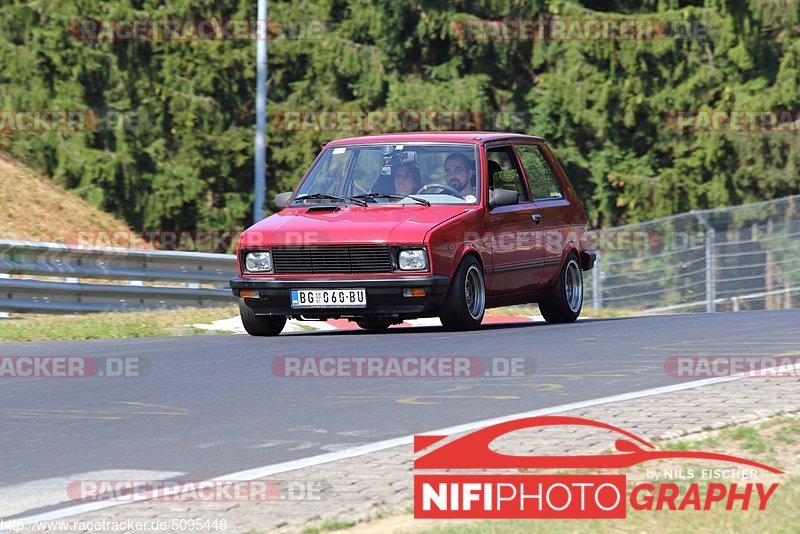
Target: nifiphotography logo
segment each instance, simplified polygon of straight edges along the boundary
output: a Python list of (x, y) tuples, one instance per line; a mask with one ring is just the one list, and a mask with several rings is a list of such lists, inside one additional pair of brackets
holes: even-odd
[[(765, 510), (779, 483), (749, 482), (745, 484), (712, 482), (707, 484), (695, 482), (679, 485), (668, 482), (657, 484), (643, 482), (628, 488), (625, 473), (595, 474), (417, 474), (422, 470), (463, 470), (556, 469), (620, 470), (650, 461), (669, 459), (689, 459), (740, 464), (748, 469), (702, 469), (701, 478), (717, 480), (721, 478), (753, 479), (758, 469), (778, 474), (784, 473), (770, 466), (730, 455), (699, 451), (659, 451), (651, 444), (630, 432), (602, 422), (570, 416), (545, 416), (518, 419), (493, 425), (453, 440), (418, 457), (414, 463), (414, 518), (462, 518), (485, 519), (513, 518), (538, 519), (625, 519), (628, 502), (634, 510)], [(617, 453), (590, 455), (515, 456), (496, 452), (489, 447), (495, 439), (514, 431), (531, 428), (561, 426), (574, 425), (604, 429), (620, 434), (614, 443)], [(448, 437), (439, 435), (416, 435), (414, 441), (415, 453), (431, 447)]]

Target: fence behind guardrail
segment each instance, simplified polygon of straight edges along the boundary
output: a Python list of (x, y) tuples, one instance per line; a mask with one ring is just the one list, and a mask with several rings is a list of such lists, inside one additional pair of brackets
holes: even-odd
[(587, 300), (594, 308), (621, 308), (653, 312), (664, 311), (736, 311), (748, 309), (773, 309), (799, 307), (800, 300), (800, 195), (770, 201), (718, 209), (697, 211), (647, 222), (618, 227), (604, 231), (632, 231), (647, 236), (648, 245), (640, 250), (600, 250), (597, 266), (586, 278)]

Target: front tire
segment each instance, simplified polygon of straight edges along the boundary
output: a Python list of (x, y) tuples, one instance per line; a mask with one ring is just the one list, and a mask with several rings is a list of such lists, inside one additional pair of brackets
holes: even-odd
[(440, 310), (439, 317), (445, 329), (450, 331), (473, 330), (479, 327), (484, 316), (486, 299), (485, 292), (485, 284), (481, 264), (471, 255), (463, 259), (457, 270), (445, 300)]
[(287, 320), (285, 316), (256, 315), (253, 311), (244, 301), (244, 299), (240, 299), (239, 304), (240, 317), (246, 332), (252, 336), (277, 336), (281, 332), (285, 325)]
[(574, 322), (580, 314), (583, 302), (583, 281), (581, 269), (576, 255), (572, 252), (568, 257), (555, 285), (550, 289), (545, 297), (539, 304), (540, 311), (547, 323), (563, 323)]

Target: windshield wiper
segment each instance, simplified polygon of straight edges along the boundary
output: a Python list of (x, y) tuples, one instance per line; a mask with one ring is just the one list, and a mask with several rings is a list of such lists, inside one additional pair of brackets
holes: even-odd
[(356, 198), (361, 199), (368, 198), (366, 199), (382, 198), (397, 199), (401, 200), (407, 198), (409, 198), (423, 205), (430, 206), (431, 204), (428, 200), (413, 196), (409, 195), (402, 195), (374, 192), (376, 193), (370, 193), (357, 195), (350, 198)]
[(367, 206), (367, 202), (357, 197), (346, 197), (325, 193), (315, 193), (313, 194), (308, 194), (302, 195), (293, 199), (293, 202), (309, 199), (322, 199), (339, 200), (345, 202), (349, 200), (360, 206), (365, 207)]

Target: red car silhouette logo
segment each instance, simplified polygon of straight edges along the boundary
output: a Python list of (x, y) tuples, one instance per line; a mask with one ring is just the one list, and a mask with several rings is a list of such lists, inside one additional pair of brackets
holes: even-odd
[[(602, 422), (572, 416), (544, 416), (524, 418), (492, 425), (456, 439), (417, 458), (414, 463), (414, 469), (502, 469), (515, 468), (538, 469), (617, 469), (629, 467), (653, 460), (689, 458), (730, 462), (754, 467), (778, 474), (784, 474), (780, 470), (761, 463), (730, 455), (699, 451), (657, 451), (651, 443), (625, 430)], [(609, 430), (625, 436), (614, 441), (617, 453), (586, 455), (570, 455), (520, 456), (504, 454), (492, 450), (489, 446), (495, 439), (514, 431), (529, 428), (565, 425), (585, 426)], [(439, 435), (416, 435), (414, 441), (414, 451), (418, 452), (446, 438)]]

